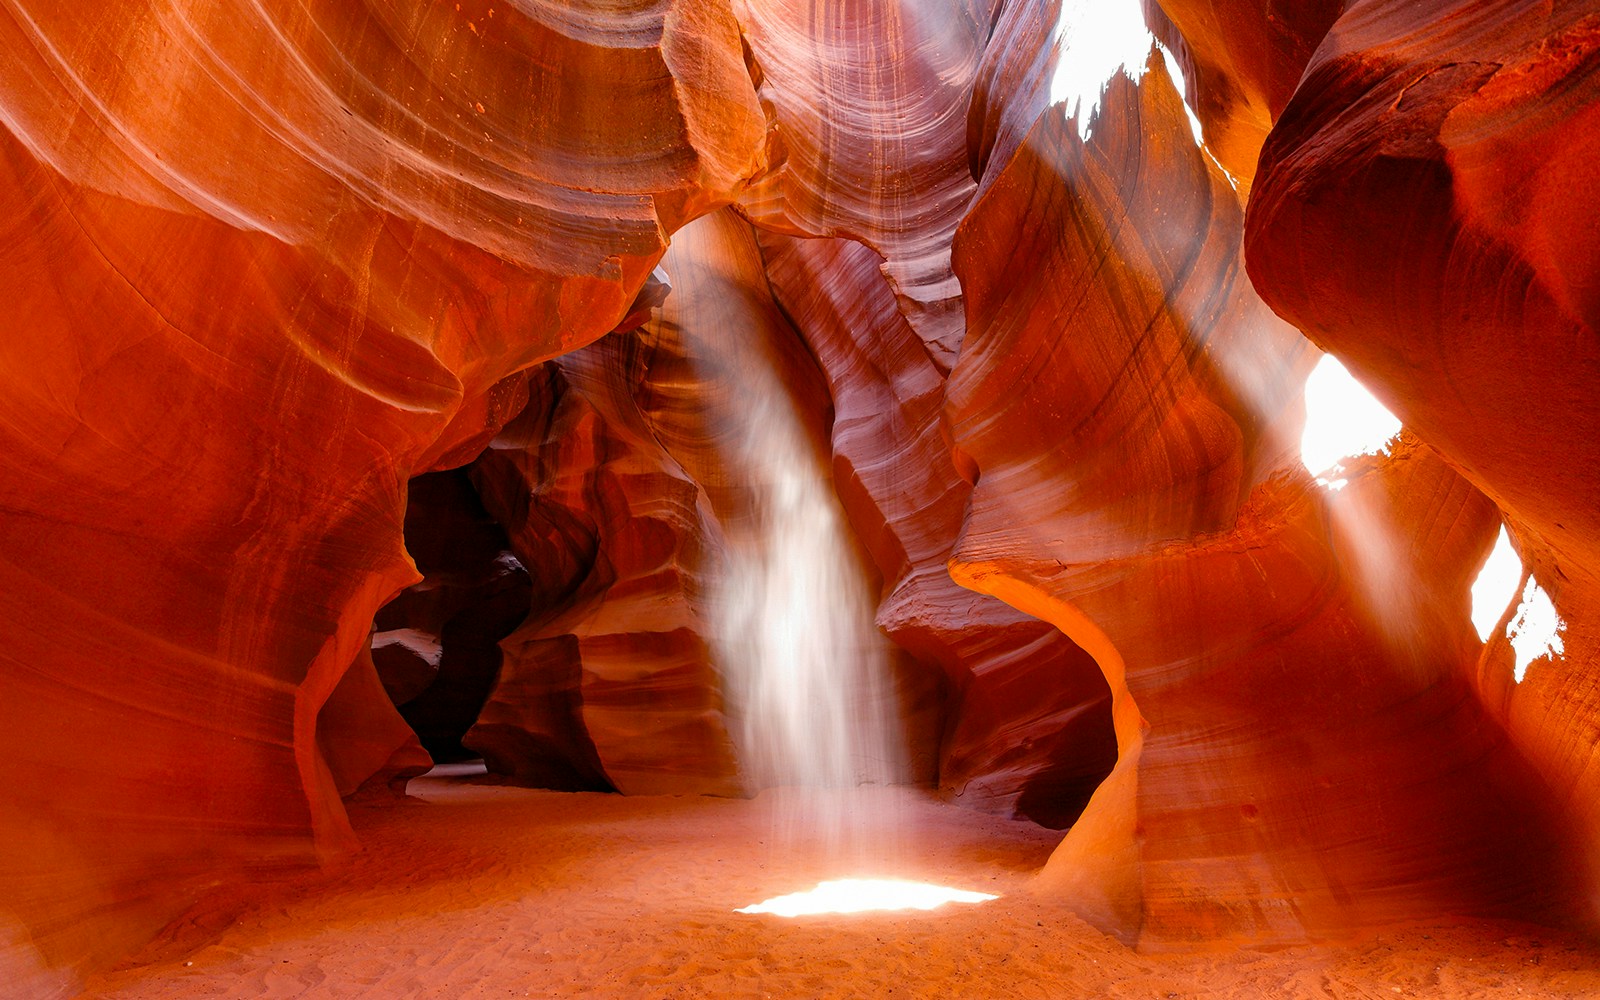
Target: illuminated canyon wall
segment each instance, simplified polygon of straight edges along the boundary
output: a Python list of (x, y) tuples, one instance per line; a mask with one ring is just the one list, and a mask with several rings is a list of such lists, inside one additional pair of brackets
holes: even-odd
[[(145, 0), (87, 9), (0, 0), (0, 286), (7, 333), (0, 340), (0, 753), (14, 765), (0, 817), (0, 976), (48, 996), (127, 954), (220, 881), (353, 848), (341, 797), (419, 772), (430, 760), (395, 702), (437, 751), (455, 741), (513, 780), (546, 787), (749, 794), (713, 632), (714, 574), (749, 523), (750, 481), (726, 418), (742, 401), (706, 354), (718, 344), (759, 344), (802, 418), (819, 481), (837, 496), (888, 662), (915, 778), (956, 802), (1070, 829), (1036, 885), (1110, 931), (1146, 947), (1304, 940), (1413, 916), (1486, 913), (1592, 926), (1597, 814), (1600, 408), (1599, 14), (1591, 4), (1349, 2), (1283, 6), (1240, 0), (1130, 3), (1160, 41), (1077, 105), (1060, 81), (1097, 51), (1084, 4), (1025, 0), (379, 4)], [(1300, 465), (1303, 383), (1322, 349), (1338, 355), (1406, 423), (1403, 437), (1328, 489)], [(1468, 588), (1503, 522), (1564, 623), (1563, 654), (1536, 661), (1518, 683), (1503, 627), (1480, 643), (1469, 620)]]

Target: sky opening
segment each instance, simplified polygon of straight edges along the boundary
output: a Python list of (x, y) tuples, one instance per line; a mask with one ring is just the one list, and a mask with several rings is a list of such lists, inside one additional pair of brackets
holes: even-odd
[(1318, 477), (1318, 482), (1332, 490), (1345, 486), (1342, 461), (1359, 455), (1384, 453), (1401, 429), (1401, 422), (1349, 373), (1345, 366), (1331, 355), (1324, 355), (1308, 378), (1305, 389), (1306, 419), (1301, 445), (1302, 460), (1307, 470)]
[(1202, 146), (1201, 124), (1188, 105), (1185, 80), (1174, 56), (1149, 32), (1139, 0), (1063, 0), (1056, 33), (1061, 55), (1051, 80), (1050, 103), (1063, 105), (1067, 117), (1076, 114), (1080, 138), (1087, 142), (1107, 84), (1121, 70), (1136, 82), (1143, 76), (1152, 45), (1157, 45), (1180, 96), (1184, 101), (1195, 143)]
[(1528, 666), (1543, 657), (1557, 658), (1564, 655), (1564, 645), (1561, 634), (1566, 627), (1549, 596), (1530, 574), (1523, 585), (1524, 567), (1503, 525), (1494, 549), (1472, 586), (1472, 619), (1480, 639), (1488, 642), (1521, 586), (1519, 603), (1506, 625), (1505, 634), (1515, 653), (1514, 680), (1519, 683), (1524, 679)]

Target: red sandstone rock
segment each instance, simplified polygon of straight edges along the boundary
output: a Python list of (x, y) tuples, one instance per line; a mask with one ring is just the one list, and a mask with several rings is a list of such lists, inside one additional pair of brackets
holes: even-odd
[(946, 567), (971, 487), (955, 470), (943, 417), (945, 374), (899, 311), (878, 269), (878, 257), (863, 245), (843, 240), (801, 240), (763, 235), (766, 265), (775, 294), (806, 339), (828, 379), (834, 404), (833, 455), (839, 494), (885, 581), (877, 623), (898, 645), (945, 672), (953, 688), (937, 770), (940, 788), (966, 805), (1023, 815), (1056, 827), (1068, 826), (1115, 760), (1107, 690), (1095, 662), (1051, 626), (998, 601), (955, 585)]
[(1476, 657), (1463, 586), (1494, 533), (1494, 508), (1423, 448), (1378, 462), (1332, 500), (1300, 469), (1292, 448), (1309, 347), (1255, 298), (1240, 267), (1241, 213), (1229, 187), (1187, 139), (1181, 106), (1158, 63), (1139, 85), (1113, 83), (1095, 137), (1085, 146), (1059, 113), (1045, 114), (982, 196), (958, 233), (955, 262), (966, 292), (970, 331), (949, 389), (955, 440), (978, 481), (951, 568), (959, 579), (1053, 622), (1098, 659), (1112, 687), (1120, 760), (1048, 866), (1043, 883), (1105, 928), (1150, 946), (1208, 940), (1287, 941), (1442, 911), (1551, 916), (1567, 906), (1565, 827), (1541, 800), (1548, 792), (1475, 697), (1462, 669)]
[(1593, 500), (1600, 489), (1600, 227), (1600, 17), (1590, 4), (1447, 3), (1424, 11), (1399, 3), (1357, 2), (1334, 26), (1264, 150), (1247, 228), (1251, 273), (1267, 302), (1346, 363), (1405, 423), (1498, 505), (1514, 534), (1522, 557), (1566, 621), (1564, 660), (1538, 661), (1515, 686), (1503, 634), (1486, 647), (1474, 680), (1521, 752), (1536, 760), (1563, 804), (1587, 826), (1590, 845), (1600, 843), (1595, 720), (1600, 704), (1594, 669), (1600, 593), (1600, 511)]
[(395, 711), (378, 676), (370, 651), (363, 647), (317, 715), (317, 741), (339, 795), (349, 796), (366, 784), (403, 786), (404, 779), (426, 772), (435, 762), (419, 743), (417, 733)]
[(761, 122), (731, 16), (715, 3), (670, 3), (596, 20), (558, 4), (486, 5), (123, 3), (84, 9), (18, 1), (0, 15), (0, 306), (8, 320), (0, 351), (0, 602), (13, 626), (0, 653), (0, 752), (26, 777), (0, 814), (0, 837), (56, 846), (0, 862), (1, 921), (26, 943), (4, 965), (65, 968), (119, 957), (183, 902), (182, 879), (349, 847), (350, 837), (316, 723), (365, 645), (373, 611), (416, 577), (400, 545), (404, 481), (493, 424), (491, 395), (513, 371), (596, 338), (622, 318), (664, 248), (664, 233), (736, 193), (761, 163)]
[[(830, 470), (828, 441), (842, 416), (783, 296), (775, 294), (758, 232), (727, 211), (686, 228), (665, 261), (675, 288), (654, 331), (652, 371), (641, 400), (659, 439), (706, 488), (728, 544), (728, 566), (773, 558), (768, 552), (833, 546), (845, 550), (769, 577), (761, 585), (819, 605), (827, 614), (807, 616), (782, 609), (791, 626), (824, 632), (804, 640), (844, 662), (826, 666), (851, 692), (856, 729), (854, 773), (867, 781), (931, 780), (943, 705), (939, 672), (900, 654), (871, 626), (877, 574), (857, 544), (862, 526), (846, 522), (850, 503), (836, 501), (838, 464)], [(736, 637), (720, 651), (724, 660), (765, 654)], [(901, 746), (874, 746), (879, 721), (898, 728)], [(772, 779), (755, 759), (747, 779), (755, 788)], [(725, 662), (726, 680), (738, 681), (737, 664)], [(916, 336), (910, 349), (927, 359)], [(740, 596), (724, 591), (718, 599), (737, 602)], [(873, 287), (885, 291), (880, 276)]]
[[(1473, 911), (1558, 920), (1596, 881), (1569, 838), (1600, 842), (1595, 814), (1598, 384), (1596, 16), (1586, 4), (1353, 2), (1298, 76), (1338, 5), (1162, 0), (1155, 25), (1192, 76), (1213, 152), (1248, 186), (1256, 144), (1275, 115), (1249, 215), (1251, 276), (1275, 309), (1350, 364), (1416, 432), (1330, 497), (1295, 466), (1300, 384), (1313, 352), (1245, 286), (1236, 196), (1195, 150), (1163, 72), (1114, 87), (1091, 145), (1046, 108), (1057, 3), (664, 3), (606, 10), (535, 0), (513, 6), (134, 2), (93, 9), (7, 0), (0, 22), (0, 483), (0, 752), (18, 772), (0, 814), (0, 980), (44, 996), (70, 991), (74, 969), (119, 960), (216, 879), (351, 846), (339, 795), (422, 765), (365, 652), (375, 610), (418, 577), (400, 542), (407, 480), (490, 451), (472, 475), (532, 571), (542, 616), (526, 623), (477, 734), (524, 781), (641, 791), (742, 790), (703, 610), (707, 555), (737, 543), (751, 484), (727, 455), (738, 389), (690, 360), (711, 343), (749, 341), (772, 353), (820, 455), (831, 432), (839, 490), (885, 587), (878, 620), (923, 662), (898, 664), (917, 754), (932, 761), (933, 662), (959, 690), (940, 760), (945, 785), (1045, 819), (1091, 780), (1098, 690), (1078, 652), (1092, 653), (1109, 682), (1121, 759), (1042, 880), (1105, 927), (1152, 945), (1327, 936), (1397, 918)], [(1479, 648), (1466, 626), (1464, 589), (1503, 513), (1567, 622), (1566, 661), (1511, 684), (1503, 639)], [(814, 242), (756, 237), (726, 212), (679, 235), (664, 318), (653, 270), (679, 226), (735, 198), (757, 224)], [(1050, 625), (952, 588), (937, 567), (947, 556), (957, 578)], [(949, 262), (952, 227), (980, 189), (956, 242), (969, 337)], [(831, 402), (784, 312), (799, 324), (828, 378)]]
[(770, 143), (773, 169), (740, 200), (741, 208), (761, 227), (796, 235), (850, 237), (872, 247), (884, 258), (883, 269), (906, 316), (944, 372), (951, 366), (962, 334), (959, 289), (949, 264), (950, 237), (973, 191), (964, 138), (972, 80), (987, 37), (992, 0), (852, 0), (822, 5), (810, 0), (739, 0), (737, 11), (759, 73), (760, 95), (774, 126)]
[(1349, 0), (1303, 0), (1290, 4), (1248, 0), (1143, 0), (1152, 31), (1168, 45), (1183, 68), (1188, 84), (1188, 101), (1202, 123), (1207, 149), (1240, 185), (1241, 191), (1248, 193), (1262, 143), (1289, 100), (1314, 50)]
[[(942, 416), (943, 382), (961, 335), (960, 298), (948, 261), (950, 239), (974, 190), (967, 147), (967, 115), (992, 12), (986, 4), (747, 4), (741, 14), (760, 70), (760, 94), (773, 119), (776, 169), (741, 201), (741, 208), (761, 227), (769, 280), (827, 374), (836, 412), (833, 449), (840, 490), (853, 525), (887, 581), (877, 622), (901, 647), (944, 672), (961, 697), (949, 710), (939, 764), (941, 787), (971, 803), (1010, 813), (1025, 798), (1033, 816), (1061, 826), (1069, 822), (1111, 761), (1104, 686), (1091, 662), (1056, 630), (1006, 606), (955, 586), (944, 566), (959, 523), (966, 487), (951, 465)], [(1008, 5), (1008, 20), (1029, 17), (1031, 5)], [(793, 240), (781, 233), (837, 238)]]
[[(624, 792), (738, 792), (762, 785), (724, 719), (729, 680), (716, 643), (715, 574), (730, 549), (759, 545), (755, 493), (760, 475), (743, 451), (755, 394), (792, 394), (815, 442), (824, 434), (828, 403), (813, 362), (766, 291), (758, 246), (746, 222), (722, 212), (682, 230), (662, 266), (674, 287), (659, 316), (634, 335), (617, 334), (552, 364), (550, 386), (472, 468), (490, 509), (510, 527), (514, 546), (535, 574), (535, 613), (504, 645), (507, 665), (467, 744), (484, 752), (493, 769), (528, 783), (570, 785), (572, 775), (603, 779)], [(923, 699), (921, 745), (931, 740), (939, 706)], [(823, 477), (821, 465), (795, 474)]]
[(699, 598), (708, 532), (714, 532), (701, 490), (654, 438), (635, 401), (646, 358), (638, 334), (617, 334), (550, 365), (550, 386), (472, 468), (488, 509), (508, 528), (516, 552), (534, 570), (534, 615), (503, 642), (504, 660), (499, 677), (465, 744), (484, 754), (492, 769), (525, 783), (562, 788), (613, 787), (629, 793), (738, 792), (737, 764), (721, 716), (720, 692), (705, 637), (710, 633)]
[(1050, 81), (1062, 55), (1055, 36), (1061, 12), (1061, 0), (1041, 0), (1035, 3), (1004, 3), (995, 17), (990, 36), (974, 77), (973, 92), (968, 114), (968, 156), (971, 175), (981, 183), (993, 180), (1000, 172), (988, 170), (991, 159), (1002, 165), (1009, 161), (1039, 115), (1050, 105)]

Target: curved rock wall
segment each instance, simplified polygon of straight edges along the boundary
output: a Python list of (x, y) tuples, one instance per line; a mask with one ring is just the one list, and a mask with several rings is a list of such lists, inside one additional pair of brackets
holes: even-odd
[(1042, 116), (974, 206), (956, 237), (955, 262), (966, 292), (969, 331), (948, 392), (956, 444), (976, 484), (951, 567), (958, 579), (1053, 622), (1098, 659), (1112, 687), (1119, 763), (1045, 870), (1044, 882), (1103, 927), (1149, 946), (1220, 939), (1286, 942), (1444, 910), (1550, 917), (1571, 912), (1565, 870), (1577, 857), (1547, 788), (1474, 695), (1466, 667), (1478, 655), (1463, 596), (1496, 528), (1495, 507), (1418, 443), (1371, 463), (1339, 494), (1315, 486), (1294, 453), (1302, 382), (1315, 351), (1258, 300), (1241, 267), (1242, 215), (1231, 188), (1191, 143), (1176, 94), (1156, 59), (1140, 84), (1114, 81), (1087, 144), (1059, 114)]
[[(678, 224), (735, 194), (761, 165), (763, 125), (729, 10), (705, 2), (649, 4), (590, 18), (563, 4), (435, 5), (133, 1), (83, 9), (9, 0), (0, 9), (0, 297), (11, 332), (0, 347), (0, 597), (11, 628), (0, 652), (0, 753), (26, 777), (5, 792), (0, 837), (32, 846), (0, 861), (0, 915), (16, 980), (120, 956), (183, 905), (189, 880), (352, 846), (337, 790), (357, 776), (325, 755), (356, 744), (317, 728), (363, 648), (375, 610), (417, 577), (400, 543), (405, 481), (495, 421), (507, 374), (601, 336), (622, 318)], [(364, 713), (386, 720), (397, 762), (415, 745), (369, 682)], [(621, 115), (628, 130), (594, 128)]]
[[(760, 229), (767, 282), (826, 374), (835, 412), (832, 445), (836, 480), (850, 520), (885, 581), (877, 623), (900, 647), (946, 677), (945, 734), (937, 760), (940, 788), (958, 801), (1059, 826), (1069, 824), (1112, 763), (1108, 694), (1090, 659), (1058, 631), (999, 602), (957, 587), (945, 568), (968, 487), (953, 467), (942, 409), (944, 386), (964, 330), (961, 293), (949, 263), (952, 237), (976, 190), (968, 148), (969, 119), (999, 5), (954, 0), (938, 3), (750, 4), (740, 12), (761, 74), (760, 94), (774, 126), (773, 169), (739, 204)], [(1004, 16), (1028, 19), (1032, 4), (1012, 4)]]
[(1301, 0), (1291, 5), (1260, 0), (1142, 0), (1151, 29), (1171, 49), (1182, 68), (1191, 94), (1190, 104), (1203, 126), (1206, 147), (1247, 195), (1263, 141), (1292, 96), (1309, 59), (1349, 0)]
[(532, 616), (502, 642), (504, 661), (489, 699), (464, 743), (484, 755), (491, 769), (523, 782), (560, 788), (613, 787), (628, 793), (738, 792), (739, 782), (709, 648), (702, 576), (722, 540), (703, 490), (657, 441), (634, 399), (648, 367), (648, 351), (637, 333), (619, 333), (546, 366), (551, 389), (511, 425), (471, 469), (487, 507), (508, 527), (517, 556), (533, 569), (536, 597)]
[(1264, 149), (1247, 230), (1251, 272), (1267, 301), (1321, 346), (1338, 354), (1398, 416), (1501, 509), (1526, 564), (1565, 620), (1565, 657), (1535, 661), (1517, 685), (1502, 627), (1471, 671), (1484, 699), (1588, 828), (1590, 844), (1600, 843), (1596, 758), (1596, 611), (1600, 609), (1600, 514), (1593, 500), (1600, 488), (1600, 278), (1600, 199), (1595, 182), (1600, 140), (1600, 13), (1587, 4), (1450, 3), (1422, 14), (1402, 3), (1358, 2), (1335, 24)]
[(738, 14), (759, 73), (761, 99), (772, 123), (771, 171), (740, 200), (741, 208), (756, 225), (783, 234), (852, 238), (873, 248), (884, 258), (883, 269), (907, 319), (942, 370), (948, 372), (961, 338), (960, 290), (949, 267), (950, 238), (974, 187), (966, 162), (964, 131), (973, 77), (984, 48), (993, 0), (846, 0), (842, 2), (739, 0)]
[(956, 470), (943, 414), (945, 375), (901, 313), (878, 269), (879, 259), (869, 248), (847, 240), (803, 239), (764, 235), (767, 273), (778, 299), (803, 333), (828, 378), (834, 401), (833, 454), (840, 497), (885, 579), (877, 623), (900, 647), (943, 671), (951, 687), (937, 772), (941, 789), (954, 800), (1062, 828), (1069, 825), (1114, 761), (1107, 690), (1094, 661), (1051, 625), (955, 584), (946, 567), (971, 488)]
[[(949, 271), (949, 239), (975, 187), (968, 171), (965, 111), (983, 39), (982, 24), (951, 10), (908, 4), (887, 22), (851, 5), (820, 11), (827, 28), (818, 33), (812, 8), (801, 3), (746, 11), (748, 36), (771, 123), (774, 170), (741, 200), (740, 210), (759, 225), (760, 249), (728, 219), (683, 232), (666, 260), (674, 278), (661, 321), (646, 327), (647, 350), (631, 362), (586, 363), (582, 398), (613, 398), (594, 423), (573, 419), (541, 436), (542, 459), (524, 458), (516, 492), (485, 483), (491, 494), (526, 492), (563, 507), (561, 523), (589, 523), (598, 493), (593, 486), (552, 487), (552, 476), (594, 477), (596, 458), (566, 443), (596, 427), (638, 426), (627, 399), (640, 399), (653, 441), (637, 430), (594, 455), (651, 452), (649, 461), (703, 489), (725, 526), (748, 469), (738, 468), (731, 416), (741, 406), (708, 358), (728, 353), (715, 342), (733, 331), (794, 350), (792, 321), (824, 370), (831, 397), (835, 473), (846, 511), (886, 582), (878, 624), (922, 666), (901, 665), (902, 709), (913, 722), (915, 767), (959, 800), (1061, 826), (1068, 825), (1113, 762), (1108, 693), (1092, 660), (1050, 625), (954, 584), (945, 567), (968, 487), (952, 465), (941, 403), (961, 301)], [(548, 694), (539, 660), (575, 666), (583, 657), (534, 620), (513, 640), (519, 665), (475, 737), (501, 768), (533, 783), (552, 780), (536, 762), (546, 741), (518, 728), (512, 703)], [(708, 756), (683, 752), (670, 787), (695, 788), (696, 773), (715, 784), (727, 776)], [(606, 565), (602, 532), (591, 523), (584, 556), (523, 552), (582, 576), (584, 558)], [(703, 639), (708, 621), (698, 587), (675, 585), (697, 609), (683, 627)], [(672, 531), (678, 536), (712, 538), (721, 532), (697, 513)], [(825, 429), (830, 401), (809, 390), (801, 405)], [(715, 707), (724, 678), (705, 672), (693, 685)], [(493, 730), (522, 746), (516, 767), (491, 744)], [(592, 584), (587, 615), (608, 604), (609, 580)], [(887, 25), (904, 42), (886, 62), (878, 33)], [(808, 381), (792, 359), (783, 365), (795, 389)], [(507, 441), (489, 453), (499, 461), (524, 446)], [(606, 616), (629, 621), (640, 613), (618, 604)], [(576, 692), (581, 669), (554, 687)], [(942, 749), (926, 735), (944, 719)], [(563, 617), (549, 628), (565, 636), (573, 624)], [(880, 137), (870, 155), (862, 152), (868, 136)], [(573, 599), (552, 593), (552, 610)]]
[[(813, 450), (826, 433), (829, 405), (813, 361), (766, 290), (759, 248), (748, 223), (724, 211), (697, 221), (679, 233), (661, 268), (673, 287), (659, 315), (636, 332), (618, 333), (546, 366), (549, 386), (471, 468), (488, 508), (511, 529), (513, 545), (535, 575), (534, 613), (503, 645), (507, 657), (494, 691), (466, 743), (484, 753), (492, 769), (526, 783), (559, 787), (612, 786), (623, 792), (740, 794), (761, 787), (731, 716), (728, 652), (719, 648), (716, 573), (732, 552), (760, 545), (755, 475), (743, 451), (754, 390), (788, 392), (808, 425)], [(915, 671), (909, 671), (902, 701), (915, 722), (922, 744), (934, 740), (939, 704), (919, 695)], [(796, 476), (825, 476), (820, 460), (790, 471)], [(746, 369), (771, 370), (753, 382)]]

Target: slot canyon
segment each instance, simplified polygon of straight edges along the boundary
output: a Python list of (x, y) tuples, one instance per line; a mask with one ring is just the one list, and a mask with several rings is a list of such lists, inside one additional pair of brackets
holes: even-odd
[(1600, 0), (108, 0), (0, 0), (0, 760), (0, 998), (911, 997), (1595, 997), (1600, 985)]

